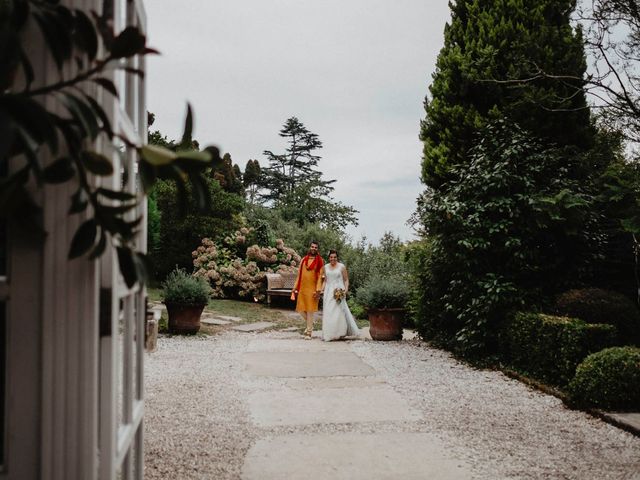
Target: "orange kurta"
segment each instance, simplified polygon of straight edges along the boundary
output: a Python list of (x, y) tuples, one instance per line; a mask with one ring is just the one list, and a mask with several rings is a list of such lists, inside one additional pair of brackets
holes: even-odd
[(318, 311), (319, 298), (315, 297), (317, 278), (317, 273), (313, 270), (308, 270), (305, 264), (300, 266), (301, 272), (301, 279), (300, 286), (297, 298), (296, 311), (301, 312), (313, 312)]

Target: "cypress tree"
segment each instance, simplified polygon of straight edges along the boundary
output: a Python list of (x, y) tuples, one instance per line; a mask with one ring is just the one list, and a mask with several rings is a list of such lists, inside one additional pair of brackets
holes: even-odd
[(570, 15), (575, 7), (576, 0), (451, 0), (450, 5), (452, 17), (444, 32), (444, 45), (439, 55), (428, 98), (425, 102), (426, 118), (422, 123), (420, 137), (423, 142), (422, 181), (435, 189), (449, 179), (452, 166), (467, 164), (469, 150), (475, 142), (475, 136), (488, 122), (501, 117), (506, 118), (538, 137), (560, 146), (573, 145), (584, 150), (592, 144), (594, 132), (581, 81), (569, 80), (538, 79), (517, 84), (508, 81), (530, 79), (541, 71), (549, 74), (584, 78), (586, 64), (581, 31), (570, 26)]

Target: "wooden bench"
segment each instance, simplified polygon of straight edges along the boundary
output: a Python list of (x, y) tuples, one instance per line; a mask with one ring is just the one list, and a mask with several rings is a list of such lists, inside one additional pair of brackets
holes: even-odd
[(297, 273), (266, 273), (267, 287), (266, 293), (267, 297), (267, 305), (270, 306), (272, 296), (279, 296), (290, 297), (292, 291), (295, 285), (297, 277)]

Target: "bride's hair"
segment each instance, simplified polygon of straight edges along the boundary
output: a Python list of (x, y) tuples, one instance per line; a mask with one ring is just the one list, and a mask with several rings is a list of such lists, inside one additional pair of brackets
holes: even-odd
[(328, 256), (332, 255), (330, 254), (335, 254), (337, 258), (338, 254), (337, 251), (333, 249), (331, 249), (330, 251), (329, 249)]

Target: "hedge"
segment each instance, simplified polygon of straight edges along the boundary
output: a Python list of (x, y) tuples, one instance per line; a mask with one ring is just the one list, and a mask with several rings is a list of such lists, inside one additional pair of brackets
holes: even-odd
[(577, 368), (575, 377), (570, 383), (568, 389), (572, 399), (580, 407), (595, 407), (616, 410), (640, 411), (640, 348), (630, 347), (615, 347), (606, 349), (588, 356)]
[(597, 288), (580, 289), (570, 290), (560, 295), (556, 300), (553, 313), (557, 315), (578, 318), (590, 324), (610, 324), (616, 327), (622, 342), (626, 344), (640, 343), (640, 312), (635, 303), (620, 293)]
[(500, 347), (503, 358), (507, 363), (533, 377), (557, 385), (564, 386), (573, 378), (577, 365), (589, 354), (614, 345), (616, 341), (617, 331), (612, 325), (600, 324), (590, 324), (575, 318), (553, 316), (539, 313), (521, 312), (515, 314), (506, 321), (500, 333)]

